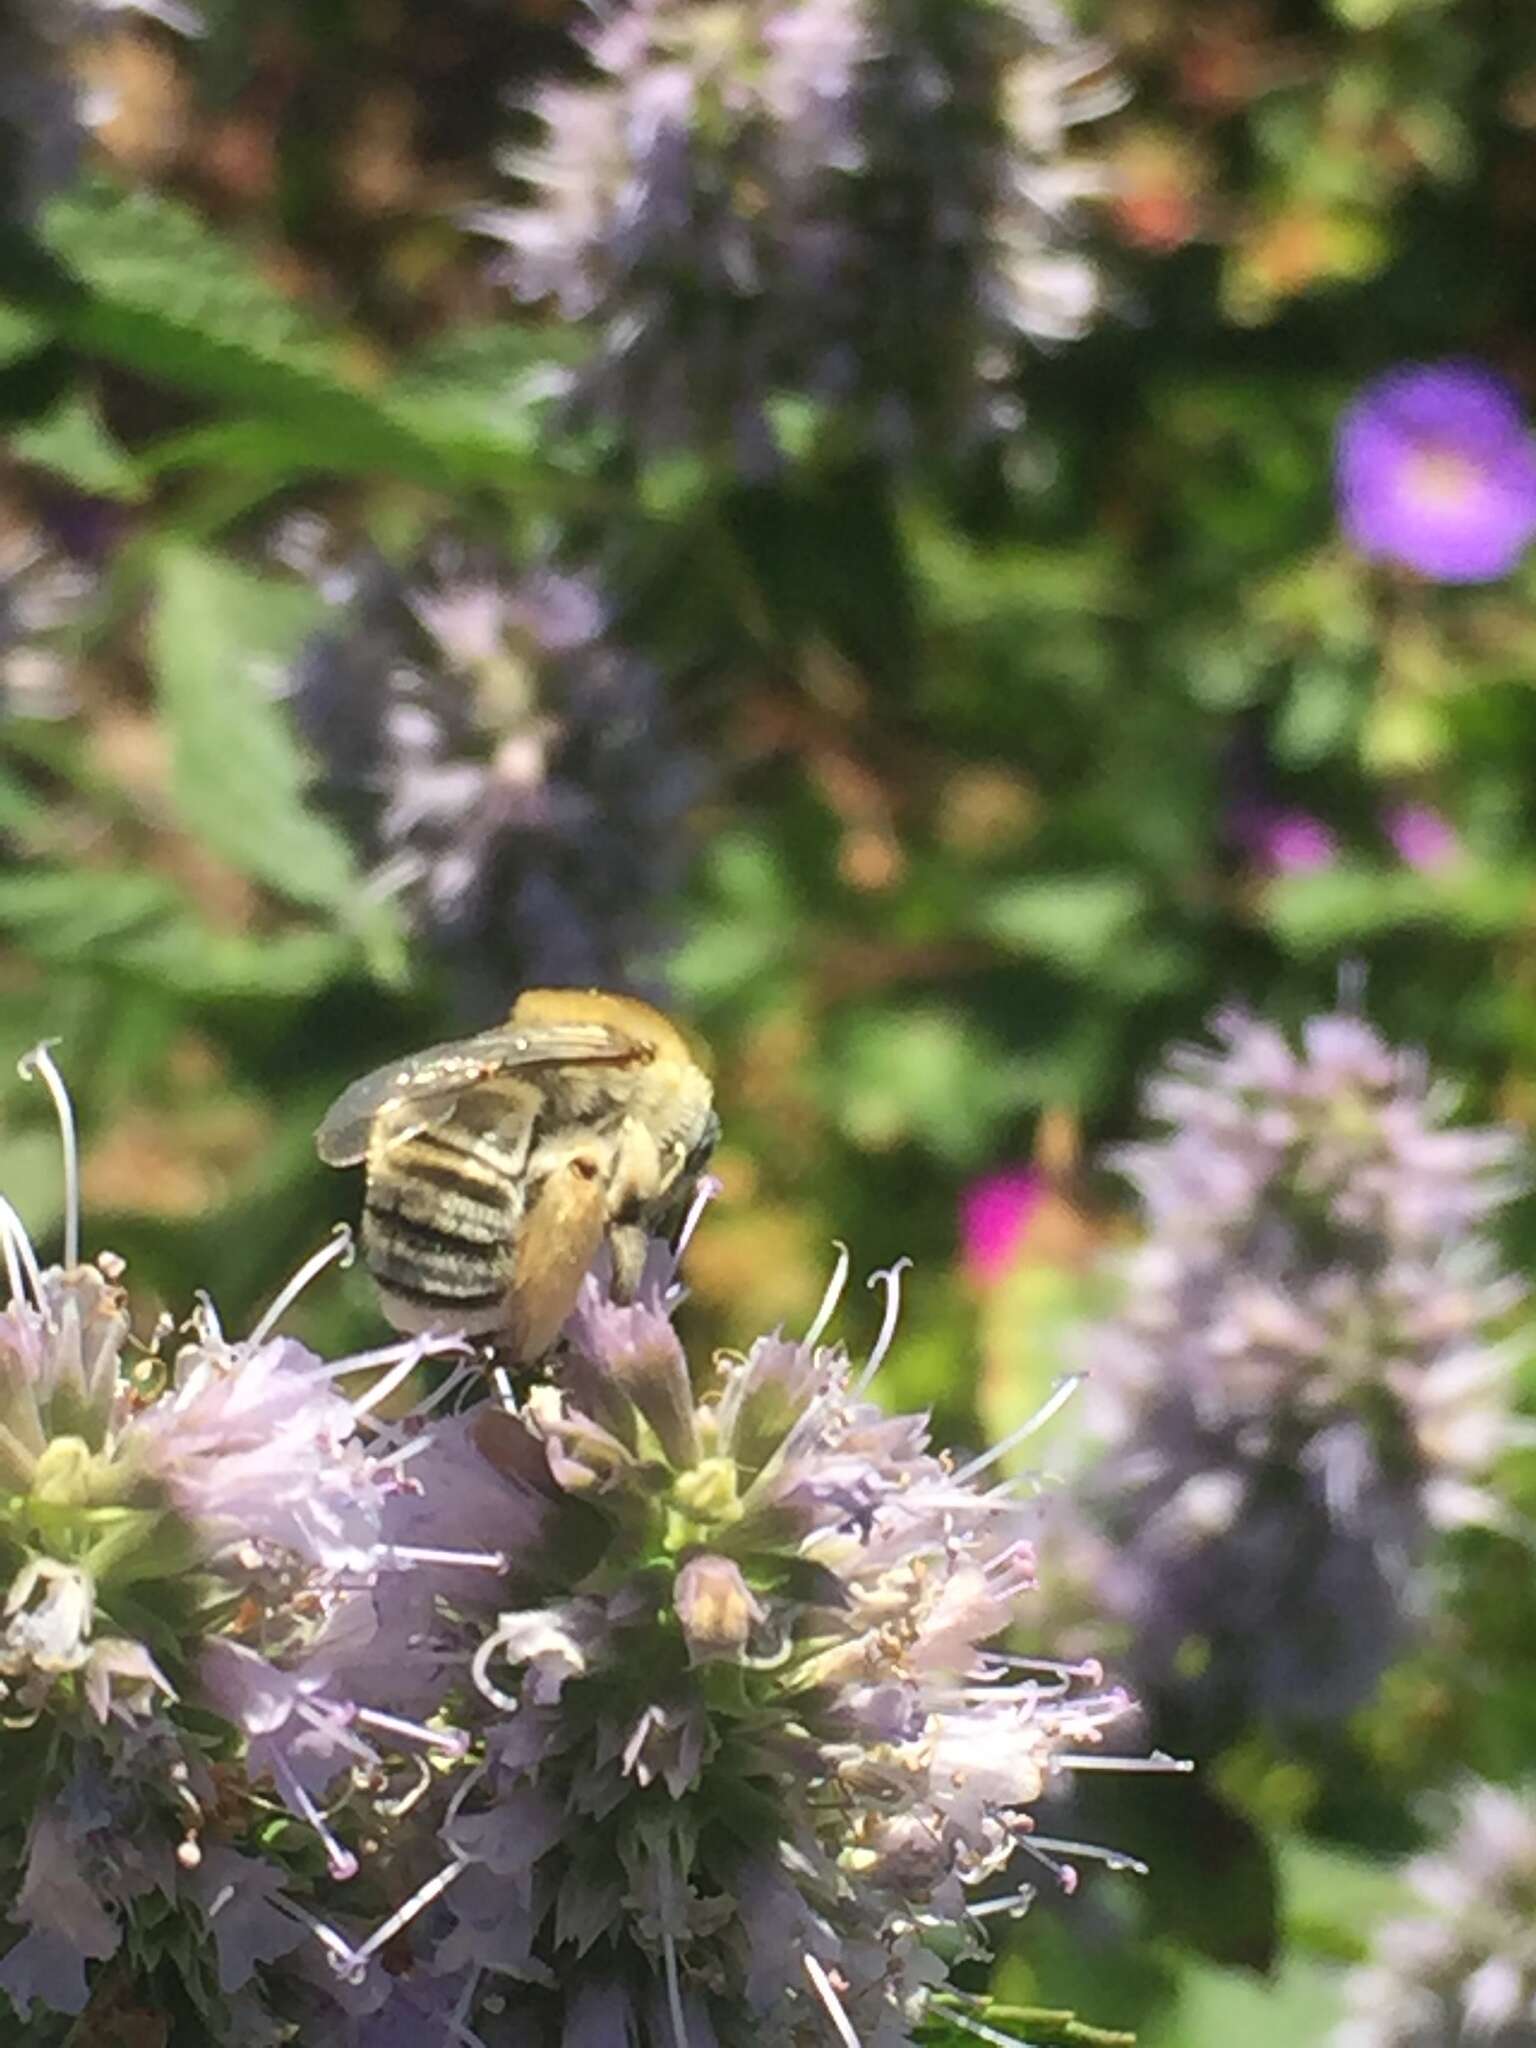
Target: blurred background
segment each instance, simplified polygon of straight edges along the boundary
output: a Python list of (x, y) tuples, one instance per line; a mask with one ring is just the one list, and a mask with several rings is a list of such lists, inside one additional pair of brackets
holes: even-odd
[[(484, 1027), (527, 985), (596, 982), (660, 999), (701, 1035), (719, 1075), (722, 1192), (688, 1260), (697, 1340), (732, 1345), (814, 1314), (841, 1239), (860, 1274), (909, 1257), (901, 1336), (880, 1385), (970, 1451), (1003, 1441), (1094, 1348), (1159, 1224), (1155, 1191), (1117, 1160), (1171, 1051), (1233, 1004), (1290, 1033), (1318, 1015), (1360, 1016), (1439, 1077), (1426, 1109), (1528, 1134), (1536, 1101), (1536, 453), (1536, 12), (1488, 0), (830, 0), (142, 0), (9, 0), (0, 51), (0, 1054), (57, 1038), (83, 1132), (87, 1242), (127, 1256), (143, 1327), (209, 1289), (230, 1327), (246, 1326), (360, 1195), (316, 1163), (311, 1132), (339, 1088), (395, 1053)], [(1361, 1679), (1296, 1715), (1239, 1686), (1213, 1718), (1181, 1697), (1190, 1661), (1148, 1658), (1149, 1597), (1108, 1598), (1115, 1506), (1043, 1536), (1041, 1641), (1128, 1672), (1148, 1700), (1146, 1738), (1199, 1759), (1195, 1779), (1094, 1779), (1070, 1825), (1149, 1863), (999, 1920), (999, 1994), (1161, 2043), (1456, 2042), (1466, 2015), (1503, 2043), (1536, 2041), (1536, 1707), (1520, 1288), (1536, 1225), (1515, 1173), (1493, 1183), (1469, 1180), (1435, 1225), (1507, 1276), (1446, 1312), (1466, 1372), (1507, 1375), (1477, 1474), (1487, 1512), (1426, 1512), (1376, 1545), (1402, 1622)], [(0, 1085), (3, 1184), (43, 1247), (57, 1247), (62, 1183), (47, 1097)], [(379, 1314), (357, 1269), (317, 1285), (292, 1321), (320, 1349), (376, 1342)], [(1085, 1402), (1025, 1452), (1086, 1500), (1105, 1496), (1104, 1431)], [(1366, 1346), (1343, 1405), (1386, 1401), (1402, 1360)], [(1470, 1936), (1450, 1908), (1508, 1882), (1514, 1905)], [(840, 1326), (867, 1345), (880, 1303), (855, 1283)], [(1270, 1084), (1232, 1072), (1221, 1137)], [(1364, 1256), (1329, 1210), (1320, 1268)], [(1393, 1170), (1433, 1178), (1444, 1162), (1405, 1143)], [(1333, 1101), (1326, 1049), (1297, 1086)], [(1349, 1579), (1334, 1618), (1374, 1627)]]

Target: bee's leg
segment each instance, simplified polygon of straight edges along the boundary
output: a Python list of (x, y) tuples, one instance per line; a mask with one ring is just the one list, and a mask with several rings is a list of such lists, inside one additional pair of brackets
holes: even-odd
[(608, 1240), (613, 1264), (613, 1289), (616, 1300), (633, 1301), (638, 1291), (650, 1242), (650, 1227), (660, 1189), (661, 1163), (656, 1143), (649, 1129), (635, 1118), (625, 1118), (618, 1135), (608, 1187)]
[(632, 1302), (638, 1293), (651, 1240), (644, 1225), (634, 1221), (622, 1222), (614, 1221), (609, 1227), (608, 1238), (613, 1270), (613, 1296), (618, 1302)]

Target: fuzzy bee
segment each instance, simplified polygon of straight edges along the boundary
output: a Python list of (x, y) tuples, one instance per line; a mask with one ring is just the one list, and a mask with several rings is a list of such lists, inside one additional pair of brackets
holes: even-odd
[(405, 1331), (448, 1329), (496, 1336), (525, 1361), (536, 1360), (552, 1346), (602, 1242), (608, 1242), (618, 1297), (634, 1294), (651, 1237), (675, 1235), (718, 1134), (711, 1083), (675, 1025), (645, 1002), (600, 991), (555, 989), (525, 991), (503, 1027), (428, 1049), (360, 1079), (339, 1097), (316, 1132), (319, 1155), (329, 1165), (366, 1164), (362, 1248), (390, 1321)]

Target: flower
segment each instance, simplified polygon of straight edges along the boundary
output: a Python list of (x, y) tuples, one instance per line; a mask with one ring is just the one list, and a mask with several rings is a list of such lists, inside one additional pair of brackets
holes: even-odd
[(1476, 362), (1455, 361), (1431, 366), (1408, 366), (1391, 371), (1366, 388), (1346, 411), (1338, 432), (1336, 482), (1341, 522), (1348, 539), (1366, 555), (1400, 564), (1436, 582), (1488, 582), (1510, 573), (1536, 534), (1536, 445), (1510, 387)]
[(433, 1434), (389, 1516), (406, 1514), (413, 1544), (481, 1545), (507, 1558), (501, 1575), (458, 1572), (420, 1626), (441, 1655), (447, 1711), (477, 1738), (442, 1812), (443, 1865), (338, 1966), (356, 1969), (411, 1929), (436, 1969), (463, 1979), (460, 2019), (530, 2048), (647, 2041), (787, 2048), (826, 2037), (896, 2048), (947, 1974), (939, 1956), (978, 1952), (982, 1919), (970, 1899), (1024, 1860), (1069, 1886), (1073, 1875), (1030, 1815), (1046, 1786), (1128, 1709), (1095, 1669), (1024, 1661), (991, 1646), (1028, 1602), (1035, 1576), (1028, 1509), (985, 1477), (1001, 1451), (962, 1465), (930, 1449), (925, 1418), (883, 1413), (866, 1395), (897, 1321), (897, 1275), (886, 1275), (886, 1328), (864, 1367), (819, 1340), (847, 1271), (845, 1258), (810, 1338), (763, 1337), (744, 1355), (691, 1361), (672, 1324), (681, 1292), (667, 1248), (656, 1246), (635, 1301), (614, 1303), (604, 1273), (589, 1275), (551, 1375), (515, 1411), (490, 1400)]
[(1216, 1019), (1217, 1050), (1181, 1049), (1148, 1091), (1148, 1111), (1163, 1133), (1127, 1149), (1118, 1160), (1142, 1199), (1147, 1236), (1123, 1266), (1124, 1306), (1090, 1341), (1090, 1400), (1105, 1450), (1087, 1494), (1107, 1541), (1106, 1598), (1137, 1632), (1132, 1667), (1143, 1691), (1218, 1735), (1256, 1714), (1283, 1723), (1341, 1715), (1366, 1697), (1413, 1623), (1429, 1536), (1437, 1529), (1501, 1520), (1486, 1477), (1512, 1436), (1511, 1379), (1519, 1360), (1502, 1329), (1522, 1290), (1501, 1271), (1490, 1225), (1516, 1184), (1517, 1141), (1505, 1131), (1451, 1127), (1451, 1100), (1415, 1057), (1393, 1050), (1360, 1018), (1339, 1013), (1310, 1019), (1296, 1052), (1280, 1031), (1238, 1012)]
[(65, 715), (75, 708), (67, 638), (95, 584), (91, 569), (65, 552), (38, 523), (0, 507), (0, 709), (12, 715), (49, 718)]
[(1410, 1917), (1392, 1919), (1376, 1933), (1365, 1964), (1350, 1972), (1345, 1985), (1346, 2018), (1333, 2037), (1336, 2048), (1433, 2048), (1473, 2041), (1515, 2048), (1536, 2030), (1536, 1927), (1530, 1905), (1536, 1886), (1536, 1807), (1529, 1794), (1476, 1780), (1461, 1789), (1454, 1830), (1438, 1850), (1410, 1861), (1405, 1877), (1420, 1909)]
[(444, 542), (402, 575), (380, 561), (321, 570), (312, 543), (302, 559), (342, 615), (308, 642), (287, 681), (294, 717), (319, 762), (318, 793), (455, 978), (461, 1010), (477, 1024), (501, 1017), (516, 989), (531, 985), (649, 986), (648, 971), (665, 948), (660, 916), (686, 860), (686, 818), (697, 787), (693, 764), (679, 742), (657, 674), (613, 638), (606, 607), (589, 580), (548, 569), (514, 578), (497, 559)]
[(1278, 875), (1304, 874), (1324, 870), (1334, 865), (1340, 855), (1337, 836), (1325, 822), (1302, 810), (1249, 801), (1233, 807), (1230, 823), (1233, 836), (1267, 874)]
[(59, 1107), (66, 1140), (65, 1262), (42, 1270), (13, 1210), (0, 1200), (0, 1239), (11, 1291), (0, 1317), (0, 1759), (0, 1920), (0, 1991), (24, 2018), (35, 2006), (78, 2015), (90, 2001), (100, 1965), (131, 1955), (133, 1991), (155, 2003), (157, 1971), (170, 1968), (214, 2039), (262, 2016), (264, 1967), (312, 1940), (301, 1901), (314, 1884), (291, 1859), (294, 1843), (318, 1838), (334, 1879), (352, 1876), (359, 1860), (337, 1830), (352, 1827), (350, 1773), (384, 1780), (395, 1757), (462, 1744), (370, 1705), (371, 1665), (409, 1666), (409, 1645), (378, 1646), (371, 1592), (410, 1556), (382, 1536), (391, 1469), (364, 1449), (357, 1430), (379, 1388), (355, 1403), (336, 1390), (340, 1375), (378, 1364), (386, 1393), (423, 1355), (416, 1344), (330, 1367), (274, 1330), (299, 1288), (347, 1247), (338, 1238), (282, 1292), (248, 1339), (230, 1341), (205, 1300), (172, 1357), (134, 1350), (119, 1261), (80, 1262), (72, 1120), (61, 1080), (43, 1047), (22, 1064), (45, 1079)]
[(1388, 810), (1382, 821), (1385, 834), (1404, 865), (1426, 873), (1438, 873), (1455, 866), (1462, 856), (1461, 842), (1453, 826), (1442, 813), (1428, 804), (1407, 803)]
[(975, 1285), (990, 1285), (1005, 1275), (1015, 1260), (1043, 1195), (1042, 1179), (1032, 1168), (1004, 1169), (973, 1181), (962, 1191), (959, 1218), (962, 1262), (967, 1276)]
[(1102, 45), (1081, 38), (1045, 0), (955, 6), (941, 20), (919, 4), (871, 10), (859, 0), (744, 0), (702, 8), (683, 0), (643, 0), (619, 14), (604, 14), (585, 39), (593, 77), (541, 86), (530, 103), (542, 136), (504, 161), (531, 194), (525, 204), (481, 211), (475, 223), (506, 246), (494, 273), (524, 299), (556, 298), (564, 315), (592, 327), (595, 350), (573, 381), (580, 408), (648, 446), (690, 444), (731, 451), (748, 471), (770, 467), (778, 452), (774, 400), (796, 394), (847, 407), (887, 453), (1000, 408), (998, 424), (1014, 424), (1014, 408), (1001, 397), (1022, 336), (1057, 343), (1085, 332), (1104, 300), (1097, 268), (1074, 234), (1081, 201), (1103, 190), (1103, 174), (1071, 153), (1068, 132), (1121, 103)]

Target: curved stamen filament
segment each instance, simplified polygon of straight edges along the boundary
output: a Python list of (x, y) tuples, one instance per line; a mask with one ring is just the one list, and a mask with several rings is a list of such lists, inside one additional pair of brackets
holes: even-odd
[(0, 1235), (12, 1300), (19, 1305), (25, 1304), (28, 1284), (37, 1307), (46, 1318), (49, 1314), (39, 1263), (25, 1227), (18, 1213), (8, 1199), (0, 1195)]
[(336, 1226), (328, 1243), (306, 1261), (280, 1292), (250, 1334), (248, 1341), (252, 1346), (259, 1345), (269, 1337), (283, 1316), (318, 1274), (333, 1262), (340, 1261), (343, 1266), (350, 1265), (354, 1254), (353, 1232), (345, 1223)]
[(860, 2044), (837, 1992), (825, 1968), (813, 1954), (807, 1952), (802, 1959), (806, 1975), (825, 2009), (844, 2048), (862, 2048)]
[(63, 1155), (64, 1187), (64, 1220), (63, 1263), (67, 1269), (78, 1265), (80, 1250), (80, 1212), (78, 1142), (73, 1108), (61, 1074), (51, 1055), (51, 1047), (58, 1040), (43, 1040), (18, 1062), (18, 1072), (23, 1080), (42, 1079), (52, 1099), (59, 1125)]
[(834, 1240), (837, 1256), (835, 1267), (814, 1320), (803, 1341), (808, 1349), (814, 1349), (829, 1325), (844, 1291), (851, 1266), (851, 1256), (847, 1246), (841, 1240)]
[(884, 1287), (886, 1299), (881, 1329), (867, 1361), (854, 1382), (853, 1391), (855, 1395), (862, 1394), (873, 1380), (888, 1354), (899, 1321), (901, 1292), (900, 1285), (902, 1273), (913, 1265), (911, 1259), (903, 1255), (889, 1268), (871, 1274), (867, 1284), (872, 1289), (878, 1285)]

